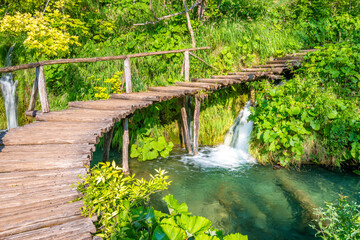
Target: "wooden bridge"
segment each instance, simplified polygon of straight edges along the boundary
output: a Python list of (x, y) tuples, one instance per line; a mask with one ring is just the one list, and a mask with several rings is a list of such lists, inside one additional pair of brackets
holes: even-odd
[[(176, 98), (180, 99), (182, 119), (183, 138), (189, 152), (198, 153), (198, 139), (201, 93), (205, 91), (213, 91), (261, 78), (279, 79), (284, 73), (294, 66), (300, 64), (302, 56), (312, 50), (305, 50), (295, 54), (269, 61), (266, 65), (254, 66), (236, 73), (204, 79), (194, 79), (189, 82), (189, 55), (196, 56), (190, 52), (208, 48), (194, 48), (181, 50), (100, 58), (55, 60), (4, 68), (0, 68), (0, 73), (8, 72), (35, 67), (37, 73), (27, 115), (34, 117), (36, 121), (28, 125), (7, 131), (0, 134), (0, 239), (92, 239), (91, 233), (97, 232), (92, 222), (97, 220), (81, 217), (80, 209), (83, 205), (82, 201), (72, 201), (79, 197), (79, 193), (69, 186), (79, 180), (81, 176), (87, 174), (95, 147), (101, 137), (104, 137), (104, 160), (108, 159), (110, 145), (115, 123), (122, 120), (123, 124), (123, 168), (125, 172), (129, 171), (128, 162), (129, 135), (128, 128), (128, 117), (138, 109), (145, 108), (154, 103)], [(126, 94), (112, 94), (110, 100), (104, 100), (80, 102), (70, 102), (68, 109), (54, 112), (50, 112), (47, 97), (43, 65), (83, 62), (92, 62), (114, 60), (124, 59), (124, 73), (126, 81)], [(185, 82), (177, 82), (174, 86), (158, 87), (149, 87), (147, 92), (132, 93), (130, 58), (180, 52), (184, 53)], [(187, 122), (185, 96), (195, 96), (194, 131), (194, 139), (191, 145)], [(42, 108), (42, 112), (34, 111), (37, 92), (39, 93)]]

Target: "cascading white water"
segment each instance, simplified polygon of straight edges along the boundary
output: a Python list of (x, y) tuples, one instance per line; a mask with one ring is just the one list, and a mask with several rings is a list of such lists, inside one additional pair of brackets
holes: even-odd
[[(0, 79), (0, 84), (5, 107), (7, 122), (8, 129), (15, 128), (18, 126), (18, 109), (17, 102), (18, 104), (16, 93), (16, 88), (18, 83), (17, 81), (13, 81), (13, 77), (11, 73), (6, 73), (8, 74), (3, 74), (3, 75)], [(11, 56), (14, 46), (12, 46), (9, 50), (6, 57), (6, 66), (11, 66)]]
[(205, 168), (218, 167), (233, 169), (245, 164), (253, 164), (257, 162), (249, 155), (248, 146), (249, 140), (252, 130), (253, 122), (248, 120), (249, 115), (251, 114), (249, 109), (250, 107), (250, 100), (240, 112), (234, 123), (228, 131), (226, 135), (224, 140), (224, 144), (214, 147), (205, 147), (201, 148), (197, 156), (184, 156), (182, 159), (183, 162), (198, 165)]
[(224, 145), (230, 146), (231, 147), (243, 152), (244, 156), (244, 157), (248, 157), (249, 153), (248, 152), (248, 144), (250, 135), (252, 131), (253, 123), (252, 121), (248, 121), (248, 117), (249, 117), (251, 113), (249, 109), (251, 105), (250, 101), (248, 101), (245, 106), (243, 110), (241, 110), (233, 125), (231, 127), (225, 136), (224, 141)]

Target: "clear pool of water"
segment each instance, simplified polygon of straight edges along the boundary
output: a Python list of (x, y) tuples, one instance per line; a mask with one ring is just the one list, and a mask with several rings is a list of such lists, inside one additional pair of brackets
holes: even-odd
[[(360, 176), (347, 172), (332, 171), (312, 166), (302, 167), (301, 171), (284, 169), (273, 170), (272, 166), (264, 166), (256, 164), (252, 161), (241, 161), (242, 157), (235, 154), (225, 146), (219, 146), (214, 148), (206, 147), (201, 148), (199, 156), (195, 157), (188, 155), (184, 150), (176, 150), (169, 158), (143, 162), (135, 160), (130, 160), (130, 169), (138, 177), (148, 178), (149, 174), (154, 173), (154, 169), (162, 168), (167, 170), (172, 183), (168, 190), (155, 195), (152, 201), (158, 210), (166, 210), (161, 198), (170, 193), (181, 202), (185, 201), (193, 214), (206, 217), (213, 222), (213, 226), (227, 233), (239, 232), (248, 235), (250, 239), (286, 240), (297, 239), (315, 239), (314, 232), (308, 225), (311, 219), (301, 203), (297, 200), (296, 196), (307, 196), (314, 205), (323, 206), (325, 201), (335, 201), (340, 193), (358, 200), (360, 183)], [(121, 159), (117, 153), (111, 152), (110, 159)], [(101, 154), (97, 152), (94, 157), (95, 162), (100, 160)]]

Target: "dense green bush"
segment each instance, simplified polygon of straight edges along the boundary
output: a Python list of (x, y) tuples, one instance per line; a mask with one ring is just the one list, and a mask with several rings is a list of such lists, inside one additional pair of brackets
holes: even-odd
[(256, 158), (262, 162), (268, 162), (279, 161), (283, 166), (291, 163), (314, 162), (339, 166), (345, 162), (349, 164), (360, 163), (360, 151), (359, 83), (360, 60), (358, 52), (359, 45), (342, 44), (328, 45), (320, 51), (310, 54), (305, 58), (305, 62), (296, 77), (281, 86), (273, 86), (269, 83), (265, 82), (257, 85), (259, 90), (257, 98), (258, 103), (249, 119), (254, 120), (254, 130), (252, 136), (251, 148)]
[(82, 215), (91, 217), (94, 213), (99, 217), (96, 223), (98, 231), (96, 235), (108, 239), (132, 239), (136, 240), (140, 239), (165, 240), (182, 240), (193, 238), (196, 240), (247, 240), (247, 237), (240, 234), (232, 234), (225, 237), (221, 231), (211, 227), (212, 222), (202, 216), (194, 216), (189, 212), (186, 203), (178, 203), (174, 196), (170, 195), (163, 198), (169, 208), (169, 213), (164, 213), (156, 210), (149, 205), (150, 196), (156, 192), (166, 189), (170, 183), (165, 170), (155, 170), (158, 174), (150, 175), (151, 179), (147, 181), (143, 179), (137, 179), (134, 175), (130, 176), (124, 176), (121, 169), (116, 166), (114, 161), (111, 166), (109, 162), (105, 164), (103, 163), (91, 170), (91, 174), (86, 177), (78, 184), (78, 188), (84, 195), (83, 197), (85, 204), (82, 210)]
[(316, 236), (320, 236), (322, 239), (329, 240), (343, 240), (360, 239), (360, 205), (353, 201), (349, 202), (346, 196), (340, 196), (337, 203), (326, 203), (325, 209), (321, 208), (316, 209), (315, 213), (319, 218), (315, 220), (315, 224), (310, 226), (317, 231)]

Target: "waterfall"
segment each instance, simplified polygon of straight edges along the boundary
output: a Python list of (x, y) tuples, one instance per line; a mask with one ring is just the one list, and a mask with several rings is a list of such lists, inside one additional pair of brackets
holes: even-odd
[(248, 117), (249, 117), (251, 113), (249, 109), (251, 104), (249, 100), (245, 106), (240, 112), (234, 123), (228, 131), (225, 136), (224, 141), (224, 145), (226, 145), (236, 149), (243, 152), (246, 155), (248, 155), (248, 146), (249, 138), (251, 134), (253, 125), (253, 121), (248, 121)]
[[(13, 77), (11, 73), (6, 73), (8, 74), (3, 74), (1, 78), (0, 79), (0, 85), (4, 102), (7, 121), (7, 125), (8, 129), (15, 128), (18, 126), (18, 111), (17, 102), (18, 104), (16, 93), (16, 89), (18, 82), (13, 80)], [(6, 66), (11, 66), (11, 57), (14, 46), (14, 44), (9, 50), (6, 57)]]
[(250, 107), (250, 100), (241, 111), (228, 131), (225, 136), (223, 144), (215, 147), (203, 147), (199, 150), (199, 154), (196, 156), (183, 156), (181, 160), (182, 161), (189, 164), (199, 165), (199, 166), (207, 168), (218, 167), (224, 168), (233, 169), (237, 168), (241, 166), (247, 166), (256, 162), (251, 156), (248, 149), (248, 145), (250, 136), (252, 131), (253, 123), (252, 121), (248, 121), (248, 118), (251, 113), (249, 109)]

